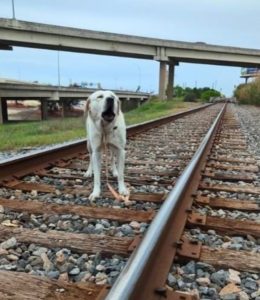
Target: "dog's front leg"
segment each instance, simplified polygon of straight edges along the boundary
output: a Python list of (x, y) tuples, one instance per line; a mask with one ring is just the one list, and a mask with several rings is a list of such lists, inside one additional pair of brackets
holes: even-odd
[(94, 187), (93, 191), (89, 197), (90, 200), (92, 201), (96, 198), (100, 196), (101, 188), (100, 189), (101, 182), (100, 178), (101, 168), (101, 151), (100, 149), (98, 150), (94, 150), (92, 153), (92, 166), (94, 173)]
[(129, 194), (129, 192), (125, 185), (124, 180), (124, 175), (125, 157), (125, 150), (123, 149), (118, 149), (117, 152), (117, 157), (118, 175), (118, 189), (120, 194), (125, 196)]

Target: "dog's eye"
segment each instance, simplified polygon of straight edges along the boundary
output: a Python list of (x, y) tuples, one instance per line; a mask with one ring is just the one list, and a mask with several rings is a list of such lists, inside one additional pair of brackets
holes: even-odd
[(101, 95), (98, 96), (97, 99), (102, 99), (103, 97), (102, 93)]

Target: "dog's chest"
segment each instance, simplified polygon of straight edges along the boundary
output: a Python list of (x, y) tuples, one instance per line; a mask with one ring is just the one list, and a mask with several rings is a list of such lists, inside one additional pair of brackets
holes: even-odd
[(107, 144), (116, 142), (117, 144), (118, 140), (118, 131), (111, 129), (113, 130), (103, 130), (102, 135), (102, 144), (107, 143)]

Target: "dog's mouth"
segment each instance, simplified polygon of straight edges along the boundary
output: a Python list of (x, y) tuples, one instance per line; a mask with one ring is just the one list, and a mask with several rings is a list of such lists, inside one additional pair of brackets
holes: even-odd
[(112, 122), (113, 121), (115, 117), (115, 113), (111, 111), (109, 112), (104, 112), (102, 113), (102, 117), (105, 121), (110, 122)]
[(102, 117), (103, 119), (108, 122), (112, 122), (113, 121), (115, 117), (114, 108), (114, 98), (112, 97), (108, 97), (106, 100), (106, 108), (104, 112), (103, 110)]

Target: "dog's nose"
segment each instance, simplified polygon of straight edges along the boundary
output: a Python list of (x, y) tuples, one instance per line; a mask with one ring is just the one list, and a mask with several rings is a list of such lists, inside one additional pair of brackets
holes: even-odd
[(114, 98), (112, 97), (107, 97), (106, 100), (106, 109), (112, 108), (113, 110), (114, 102)]

